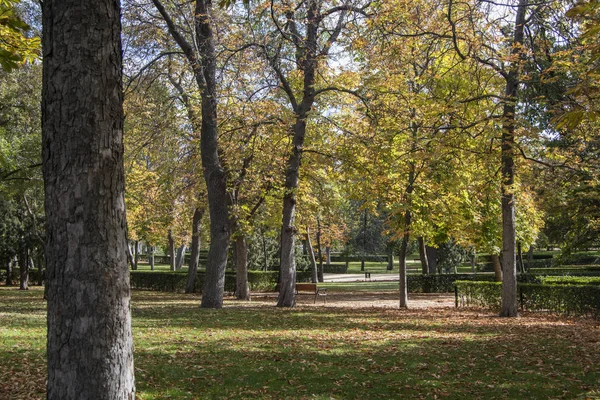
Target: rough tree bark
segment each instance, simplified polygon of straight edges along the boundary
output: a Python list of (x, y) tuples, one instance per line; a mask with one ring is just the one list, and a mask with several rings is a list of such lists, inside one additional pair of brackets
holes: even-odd
[(429, 274), (434, 275), (438, 272), (437, 269), (437, 248), (436, 248), (432, 246), (426, 246), (425, 248), (428, 262), (429, 266)]
[(192, 228), (191, 252), (186, 285), (185, 293), (193, 293), (195, 281), (199, 264), (200, 240), (200, 233), (201, 221), (205, 211), (205, 208), (196, 208), (193, 215)]
[(516, 121), (515, 117), (520, 71), (519, 61), (524, 38), (525, 17), (528, 0), (519, 0), (515, 22), (512, 54), (514, 58), (508, 72), (505, 76), (506, 81), (505, 102), (503, 107), (502, 134), (501, 142), (502, 146), (501, 166), (502, 174), (502, 195), (501, 199), (502, 209), (502, 295), (500, 316), (507, 317), (516, 317), (518, 313), (517, 292), (516, 241), (515, 198), (514, 194), (515, 172), (515, 164), (514, 160), (516, 154), (515, 141)]
[(178, 271), (182, 269), (184, 262), (186, 248), (185, 244), (183, 244), (177, 249), (175, 259), (175, 270)]
[(47, 398), (54, 400), (84, 399), (133, 400), (135, 396), (130, 307), (130, 287), (126, 251), (126, 225), (124, 195), (123, 153), (122, 66), (120, 38), (120, 4), (114, 0), (81, 1), (77, 0), (44, 0), (43, 5), (43, 61), (42, 148), (47, 224), (47, 243), (46, 247), (48, 302), (47, 363), (48, 367)]

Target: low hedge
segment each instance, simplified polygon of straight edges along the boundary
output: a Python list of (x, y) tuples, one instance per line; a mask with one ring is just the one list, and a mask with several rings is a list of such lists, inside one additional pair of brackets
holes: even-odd
[[(131, 288), (136, 289), (151, 290), (169, 292), (184, 292), (187, 281), (187, 272), (158, 271), (130, 271), (131, 281)], [(273, 290), (277, 282), (279, 274), (277, 271), (248, 271), (248, 280), (251, 291), (266, 291)], [(225, 274), (225, 292), (234, 293), (235, 291), (236, 280), (235, 273), (227, 271)], [(201, 294), (204, 283), (204, 272), (200, 271), (197, 275), (193, 292)], [(304, 271), (297, 273), (297, 282), (309, 282), (311, 278), (310, 272)]]
[(529, 268), (528, 273), (544, 276), (548, 275), (553, 276), (564, 276), (568, 275), (583, 276), (600, 276), (600, 265), (592, 265), (568, 265), (560, 267), (544, 268)]
[(323, 267), (324, 273), (333, 273), (340, 274), (347, 273), (348, 268), (346, 264), (344, 263), (332, 263), (328, 265), (324, 263)]
[(540, 283), (546, 284), (565, 285), (591, 285), (600, 286), (600, 276), (546, 276), (542, 277), (539, 277)]
[[(537, 311), (550, 311), (567, 315), (579, 315), (600, 317), (600, 286), (594, 285), (535, 284), (529, 283), (520, 283), (518, 287), (518, 294), (519, 304), (522, 310)], [(502, 284), (498, 282), (489, 282), (457, 281), (456, 286), (462, 305), (478, 305), (494, 309), (500, 309)]]
[(441, 275), (437, 274), (435, 275), (407, 275), (407, 284), (408, 292), (413, 293), (446, 293), (454, 291), (454, 284), (456, 280), (471, 281), (493, 281), (494, 277), (493, 275), (486, 275), (480, 274), (476, 275), (470, 274), (445, 274)]

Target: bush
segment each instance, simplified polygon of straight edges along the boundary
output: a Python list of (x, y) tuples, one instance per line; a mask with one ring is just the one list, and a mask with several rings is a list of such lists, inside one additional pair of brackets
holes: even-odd
[[(131, 277), (131, 288), (169, 292), (184, 292), (187, 281), (187, 272), (158, 271), (130, 271)], [(248, 277), (249, 285), (251, 291), (272, 291), (276, 286), (279, 274), (278, 271), (248, 271)], [(225, 292), (235, 293), (236, 279), (235, 273), (227, 271), (225, 274)], [(204, 283), (204, 272), (200, 271), (197, 275), (193, 292), (201, 294)], [(310, 282), (311, 278), (310, 272), (297, 272), (297, 282)]]
[[(600, 286), (596, 285), (535, 284), (531, 283), (520, 283), (518, 287), (520, 306), (522, 310), (541, 311), (550, 311), (567, 315), (589, 315), (600, 318)], [(493, 282), (479, 282), (457, 281), (456, 285), (462, 305), (478, 305), (499, 310), (501, 301), (501, 283)]]
[(596, 264), (600, 263), (600, 256), (594, 254), (584, 253), (582, 254), (574, 254), (563, 256), (559, 258), (561, 264), (566, 265), (577, 265)]
[(595, 285), (600, 286), (600, 276), (593, 277), (585, 276), (547, 276), (543, 277), (540, 277), (538, 283), (548, 284), (565, 285)]

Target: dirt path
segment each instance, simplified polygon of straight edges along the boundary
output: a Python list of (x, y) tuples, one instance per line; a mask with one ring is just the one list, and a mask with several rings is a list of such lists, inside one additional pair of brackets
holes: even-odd
[[(319, 296), (315, 305), (314, 302), (314, 296), (308, 295), (298, 295), (296, 299), (298, 307), (324, 307), (365, 308), (398, 308), (399, 303), (398, 294), (381, 292), (376, 293), (362, 292), (331, 292), (326, 296)], [(435, 293), (430, 294), (409, 294), (409, 308), (414, 309), (439, 308), (451, 308), (455, 306), (454, 294), (448, 293), (441, 294)], [(276, 303), (277, 297), (277, 293), (259, 293), (252, 296), (252, 303), (263, 302), (272, 304)]]

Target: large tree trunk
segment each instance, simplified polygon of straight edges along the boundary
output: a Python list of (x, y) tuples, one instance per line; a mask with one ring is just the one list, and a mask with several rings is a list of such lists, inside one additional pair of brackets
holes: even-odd
[(175, 271), (175, 247), (173, 235), (171, 230), (169, 230), (168, 233), (168, 238), (169, 256), (170, 271)]
[(200, 230), (202, 217), (205, 211), (204, 208), (196, 208), (193, 215), (192, 228), (192, 233), (190, 263), (188, 268), (188, 272), (185, 293), (193, 293), (195, 281), (199, 264), (200, 242)]
[(427, 256), (426, 248), (424, 238), (422, 237), (418, 237), (417, 242), (418, 240), (418, 245), (420, 260), (422, 268), (422, 274), (424, 275), (428, 275), (430, 270), (429, 268), (429, 264)]
[(20, 290), (28, 290), (29, 276), (29, 260), (28, 249), (24, 248), (19, 252), (18, 259), (19, 263), (20, 281)]
[(310, 238), (309, 228), (307, 228), (306, 239), (310, 262), (311, 262), (311, 279), (312, 283), (316, 283), (318, 282), (318, 278), (317, 265), (314, 252)]
[(135, 395), (130, 305), (130, 286), (126, 252), (126, 225), (124, 196), (122, 83), (120, 33), (120, 2), (112, 0), (82, 1), (76, 0), (44, 0), (43, 5), (43, 55), (42, 148), (47, 226), (47, 242), (46, 249), (48, 298), (47, 335), (47, 399), (56, 400), (82, 399), (133, 400)]
[(514, 58), (506, 78), (506, 87), (505, 96), (507, 100), (504, 104), (502, 124), (502, 155), (501, 160), (502, 168), (502, 237), (503, 241), (502, 250), (502, 262), (503, 266), (501, 311), (499, 316), (508, 317), (514, 317), (518, 316), (517, 291), (516, 246), (516, 231), (514, 186), (515, 180), (515, 164), (514, 160), (516, 152), (515, 141), (516, 121), (515, 117), (519, 80), (519, 61), (521, 49), (524, 39), (525, 14), (528, 2), (524, 0), (520, 0), (517, 10), (515, 23), (512, 54)]
[(250, 301), (250, 292), (248, 280), (248, 249), (246, 240), (244, 235), (238, 233), (235, 242), (235, 251), (236, 273), (236, 298), (239, 300), (243, 300)]
[(198, 85), (201, 91), (202, 106), (201, 139), (201, 157), (207, 189), (210, 220), (210, 233), (211, 241), (207, 259), (204, 288), (202, 296), (201, 308), (219, 308), (223, 307), (224, 284), (230, 238), (229, 206), (230, 202), (227, 193), (227, 177), (219, 156), (218, 141), (216, 73), (216, 58), (212, 22), (212, 2), (208, 0), (197, 0), (195, 10), (195, 26), (196, 40), (200, 57), (200, 67), (194, 71)]

